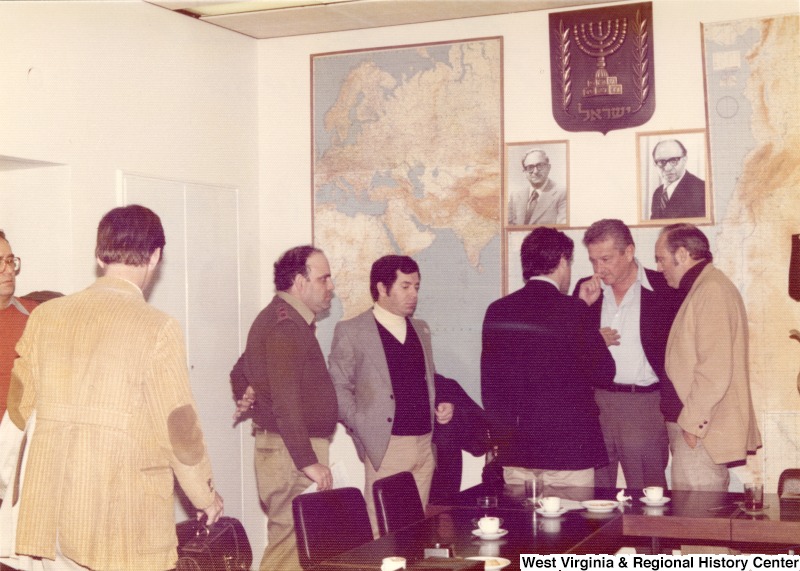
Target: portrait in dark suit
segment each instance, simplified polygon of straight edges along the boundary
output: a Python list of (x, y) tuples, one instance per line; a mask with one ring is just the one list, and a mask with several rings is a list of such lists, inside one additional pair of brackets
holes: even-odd
[(698, 133), (681, 133), (677, 139), (670, 134), (640, 138), (639, 150), (640, 154), (641, 216), (642, 220), (668, 224), (677, 220), (690, 219), (697, 221), (710, 220), (710, 212), (708, 196), (708, 186), (705, 179), (705, 137), (702, 131)]

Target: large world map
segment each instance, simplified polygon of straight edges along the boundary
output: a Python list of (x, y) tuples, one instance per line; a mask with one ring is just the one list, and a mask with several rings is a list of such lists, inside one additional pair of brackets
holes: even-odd
[(314, 242), (328, 255), (338, 294), (329, 318), (320, 322), (320, 340), (324, 351), (329, 345), (334, 323), (354, 316), (370, 307), (369, 272), (372, 262), (386, 254), (411, 255), (420, 265), (422, 284), (417, 316), (427, 321), (432, 331), (437, 371), (458, 380), (476, 398), (479, 384), (480, 329), (486, 306), (501, 294), (500, 201), (502, 153), (502, 39), (491, 38), (365, 51), (317, 55), (312, 58), (314, 152), (313, 156)]

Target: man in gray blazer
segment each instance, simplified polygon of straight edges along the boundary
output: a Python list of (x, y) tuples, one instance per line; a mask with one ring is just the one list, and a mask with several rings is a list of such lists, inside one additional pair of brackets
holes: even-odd
[(522, 167), (528, 181), (528, 187), (516, 189), (511, 193), (508, 204), (508, 225), (528, 225), (565, 224), (567, 215), (567, 193), (565, 188), (549, 178), (551, 166), (547, 153), (540, 149), (532, 149), (526, 153), (522, 160)]
[(454, 411), (451, 403), (436, 403), (434, 380), (435, 369), (433, 360), (430, 330), (424, 321), (411, 319), (417, 304), (420, 281), (419, 266), (408, 256), (389, 255), (381, 258), (373, 264), (370, 277), (370, 291), (375, 302), (374, 307), (349, 320), (339, 322), (335, 329), (329, 361), (329, 368), (337, 396), (340, 420), (347, 428), (365, 465), (365, 497), (374, 535), (378, 535), (372, 491), (374, 481), (407, 470), (413, 474), (424, 506), (427, 505), (435, 463), (431, 443), (433, 419), (443, 424), (451, 420)]

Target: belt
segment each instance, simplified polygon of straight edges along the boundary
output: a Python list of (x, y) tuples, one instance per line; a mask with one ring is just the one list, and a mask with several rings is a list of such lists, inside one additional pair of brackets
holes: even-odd
[(611, 392), (638, 393), (648, 393), (660, 390), (659, 382), (647, 386), (643, 386), (632, 384), (616, 384), (616, 383), (608, 387), (604, 387), (601, 389)]

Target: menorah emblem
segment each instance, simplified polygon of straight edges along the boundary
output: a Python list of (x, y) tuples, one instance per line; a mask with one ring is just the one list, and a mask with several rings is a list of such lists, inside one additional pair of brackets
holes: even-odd
[(618, 83), (616, 76), (609, 76), (606, 67), (606, 58), (616, 52), (624, 43), (627, 32), (627, 18), (621, 20), (618, 18), (613, 21), (609, 20), (596, 22), (587, 24), (583, 23), (573, 25), (573, 36), (579, 49), (589, 56), (597, 59), (597, 69), (593, 80), (587, 80), (587, 86), (583, 90), (583, 97), (591, 97), (603, 95), (623, 95), (623, 85)]

